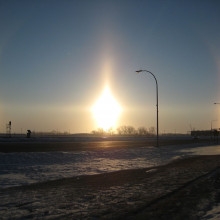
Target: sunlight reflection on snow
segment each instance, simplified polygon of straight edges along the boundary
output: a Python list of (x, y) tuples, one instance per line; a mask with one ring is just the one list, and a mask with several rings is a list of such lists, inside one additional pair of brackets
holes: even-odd
[(49, 152), (15, 153), (0, 153), (0, 188), (33, 183), (76, 176), (85, 175), (91, 175), (120, 170), (140, 168), (152, 167), (164, 164), (169, 162), (172, 160), (192, 155), (205, 155), (220, 154), (220, 146), (207, 146), (202, 147), (199, 145), (193, 147), (188, 145), (183, 146), (169, 146), (158, 148), (154, 147), (122, 148), (104, 148), (91, 151), (67, 152)]
[(220, 147), (219, 145), (217, 146), (206, 146), (200, 147), (189, 149), (185, 150), (187, 149), (182, 150), (182, 152), (190, 152), (194, 155), (216, 155), (220, 154)]

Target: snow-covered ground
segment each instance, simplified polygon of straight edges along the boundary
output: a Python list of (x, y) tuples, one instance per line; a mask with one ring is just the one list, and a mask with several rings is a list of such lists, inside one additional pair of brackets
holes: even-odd
[(216, 146), (186, 145), (180, 146), (169, 146), (158, 148), (154, 147), (124, 148), (101, 148), (90, 151), (68, 152), (49, 152), (5, 153), (0, 153), (0, 188), (5, 188), (13, 186), (23, 185), (33, 183), (44, 181), (76, 176), (97, 174), (101, 173), (134, 168), (138, 168), (151, 167), (164, 164), (170, 162), (171, 160), (192, 155), (220, 154), (220, 146)]

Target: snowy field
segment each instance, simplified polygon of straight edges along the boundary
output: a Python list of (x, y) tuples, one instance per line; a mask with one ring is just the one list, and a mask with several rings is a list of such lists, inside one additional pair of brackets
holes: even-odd
[(197, 145), (168, 146), (159, 148), (153, 147), (114, 148), (102, 148), (89, 151), (67, 152), (48, 152), (4, 153), (0, 153), (0, 188), (4, 188), (51, 180), (76, 176), (97, 174), (114, 171), (135, 168), (143, 168), (166, 164), (172, 160), (193, 155), (213, 155), (220, 154), (220, 146), (203, 146)]

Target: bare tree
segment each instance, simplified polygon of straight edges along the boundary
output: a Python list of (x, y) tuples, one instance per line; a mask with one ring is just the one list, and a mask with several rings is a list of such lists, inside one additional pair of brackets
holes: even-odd
[(127, 126), (127, 129), (128, 135), (135, 135), (136, 133), (136, 131), (134, 127), (132, 126)]
[(156, 133), (156, 131), (155, 126), (154, 128), (153, 126), (149, 128), (149, 132), (151, 135), (155, 135)]
[(139, 135), (145, 135), (149, 134), (148, 130), (146, 129), (148, 128), (146, 128), (142, 126), (143, 127), (139, 127), (137, 131)]
[(126, 127), (125, 129), (126, 126), (121, 126), (117, 128), (118, 134), (121, 135), (125, 135), (126, 131)]
[(98, 130), (93, 130), (92, 133), (94, 135), (104, 135), (105, 133), (104, 129), (100, 128), (96, 129)]
[(136, 131), (134, 127), (132, 126), (121, 126), (117, 128), (118, 134), (121, 135), (135, 135), (136, 133)]

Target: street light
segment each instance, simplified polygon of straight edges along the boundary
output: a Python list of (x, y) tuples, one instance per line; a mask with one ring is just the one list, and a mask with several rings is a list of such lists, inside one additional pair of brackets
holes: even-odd
[(158, 112), (158, 85), (157, 80), (154, 74), (151, 72), (147, 70), (137, 70), (136, 73), (146, 72), (151, 74), (154, 78), (156, 83), (156, 107), (157, 121), (157, 148), (159, 145), (159, 127)]

